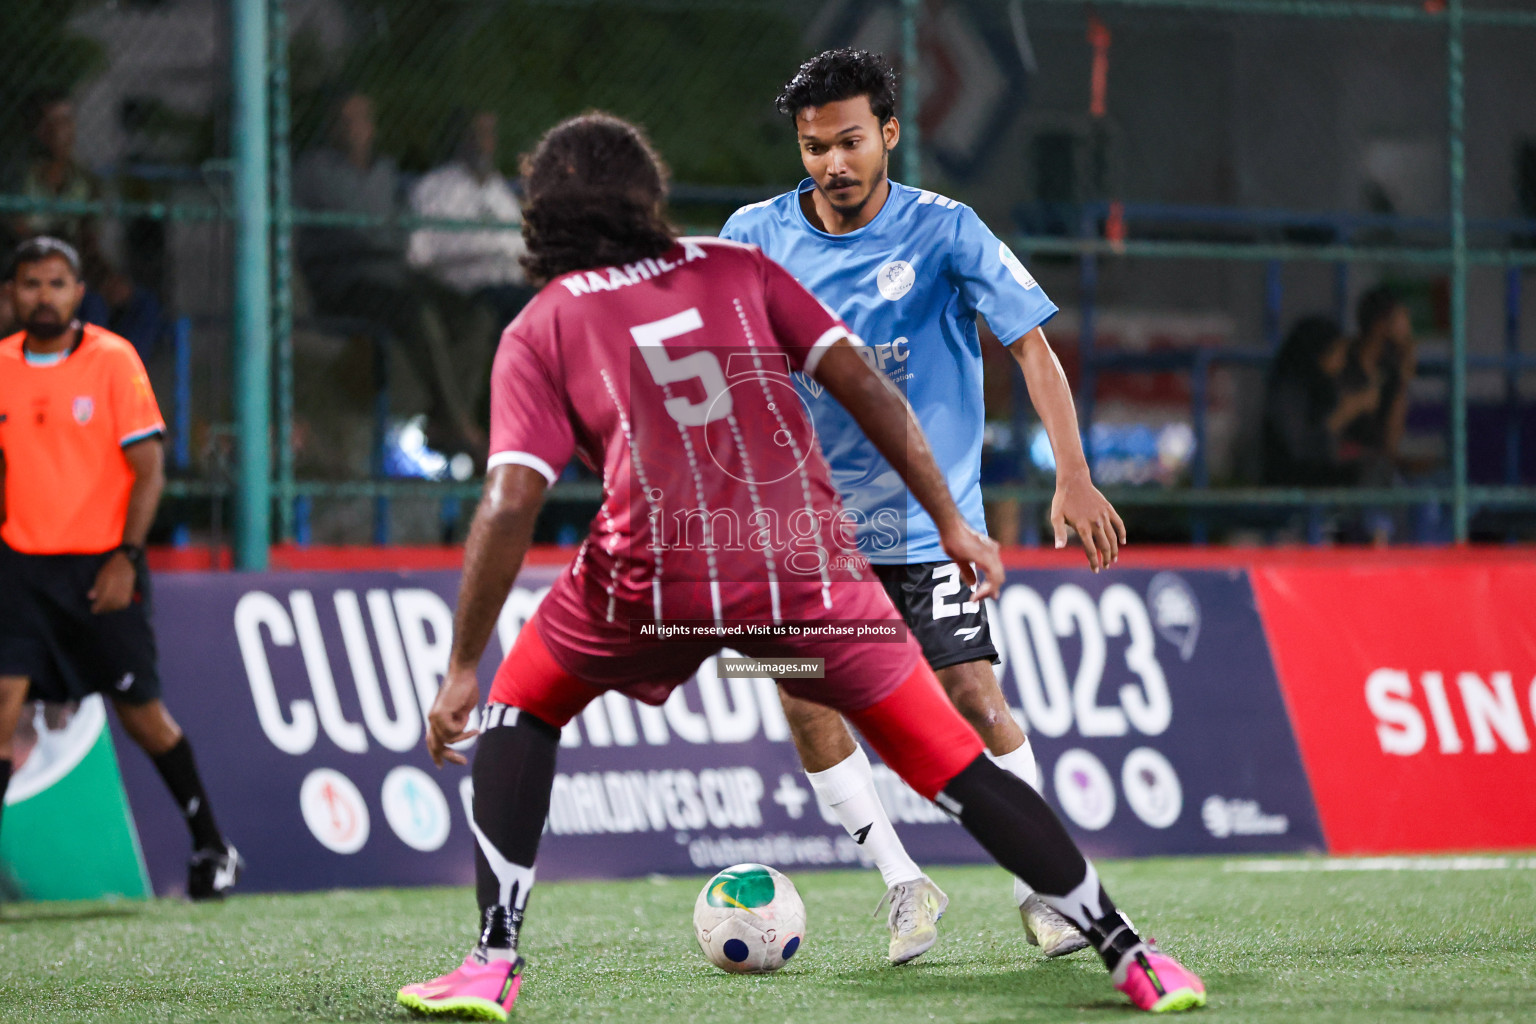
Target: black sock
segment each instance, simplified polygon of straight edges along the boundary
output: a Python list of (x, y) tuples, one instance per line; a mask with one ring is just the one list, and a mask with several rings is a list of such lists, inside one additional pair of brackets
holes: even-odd
[(0, 819), (3, 819), (4, 797), (9, 781), (12, 769), (12, 760), (8, 758), (4, 759), (0, 759)]
[(1018, 877), (1086, 934), (1112, 973), (1124, 955), (1142, 941), (1102, 888), (1096, 873), (1044, 799), (1025, 782), (980, 755), (945, 787), (935, 802), (955, 817), (1006, 870)]
[(193, 845), (195, 850), (223, 848), (224, 840), (217, 826), (197, 769), (189, 742), (184, 734), (176, 745), (164, 753), (151, 759), (181, 810), (191, 832)]
[(504, 704), (489, 704), (486, 711), (484, 728), (476, 746), (473, 767), (477, 894), (482, 924), (481, 945), (489, 950), (515, 951), (534, 874), (533, 867), (549, 805), (555, 770), (559, 730), (527, 712)]

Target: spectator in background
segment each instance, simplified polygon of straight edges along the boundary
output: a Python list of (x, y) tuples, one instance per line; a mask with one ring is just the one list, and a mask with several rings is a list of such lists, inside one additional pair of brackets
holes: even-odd
[(427, 426), (427, 442), (438, 450), (471, 452), (483, 460), (489, 440), (475, 412), (479, 397), (486, 389), (496, 333), (490, 310), (407, 264), (404, 233), (394, 222), (400, 212), (402, 180), (393, 159), (376, 153), (374, 103), (366, 94), (344, 93), (335, 109), (331, 144), (306, 153), (294, 170), (294, 200), (302, 210), (333, 211), (387, 219), (378, 226), (314, 226), (302, 228), (297, 238), (298, 261), (320, 315), (356, 317), (383, 325), (397, 342), (430, 398)]
[[(7, 187), (30, 199), (85, 203), (99, 201), (103, 193), (97, 178), (75, 159), (76, 123), (73, 101), (63, 93), (47, 93), (33, 99), (33, 145), (31, 153), (8, 175)], [(79, 252), (88, 285), (104, 277), (105, 263), (100, 250), (96, 218), (89, 214), (30, 211), (14, 215), (7, 227), (18, 245), (22, 239), (44, 234), (66, 240)]]
[[(87, 292), (78, 312), (83, 321), (107, 328), (130, 341), (143, 361), (148, 359), (166, 326), (160, 301), (150, 290), (138, 285), (107, 258), (101, 244), (98, 218), (95, 214), (36, 211), (16, 215), (7, 226), (13, 244), (21, 239), (43, 235), (62, 238), (80, 253)], [(34, 100), (34, 152), (11, 176), (6, 188), (33, 200), (84, 203), (101, 201), (104, 193), (99, 181), (76, 157), (77, 122), (74, 103), (66, 93), (47, 93)]]
[(1313, 487), (1343, 486), (1357, 483), (1361, 475), (1363, 450), (1342, 440), (1345, 430), (1360, 418), (1374, 414), (1380, 395), (1370, 388), (1344, 392), (1341, 381), (1349, 354), (1349, 341), (1332, 318), (1313, 316), (1299, 321), (1288, 334), (1272, 364), (1266, 386), (1262, 439), (1264, 482), (1271, 485)]
[(462, 295), (484, 303), (494, 310), (498, 324), (505, 326), (537, 291), (528, 285), (519, 260), (526, 250), (520, 232), (522, 210), (510, 185), (496, 165), (498, 119), (495, 112), (479, 110), (460, 123), (451, 160), (423, 177), (411, 191), (411, 208), (418, 217), (504, 223), (507, 229), (478, 231), (419, 229), (412, 234), (408, 251), (409, 263)]
[(1381, 285), (1362, 296), (1357, 306), (1358, 336), (1352, 343), (1340, 381), (1345, 392), (1375, 395), (1374, 401), (1346, 424), (1341, 435), (1343, 442), (1360, 450), (1366, 483), (1381, 486), (1390, 485), (1400, 467), (1400, 448), (1405, 429), (1409, 386), (1416, 372), (1416, 345), (1408, 309), (1391, 289)]

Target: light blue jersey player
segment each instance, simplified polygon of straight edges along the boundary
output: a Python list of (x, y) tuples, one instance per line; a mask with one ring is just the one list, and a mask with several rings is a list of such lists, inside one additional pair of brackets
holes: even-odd
[[(866, 344), (865, 359), (902, 390), (923, 425), (958, 506), (974, 529), (986, 530), (979, 475), (984, 423), (981, 344), (976, 321), (981, 313), (998, 338), (1021, 339), (1059, 311), (1016, 256), (986, 226), (969, 206), (933, 193), (889, 181), (887, 198), (867, 224), (840, 235), (821, 229), (802, 208), (803, 197), (815, 190), (815, 181), (807, 177), (796, 191), (738, 210), (720, 231), (723, 238), (757, 245), (846, 321)], [(797, 385), (811, 410), (817, 435), (845, 504), (856, 525), (860, 551), (875, 565), (904, 565), (945, 560), (936, 525), (906, 489), (898, 473), (879, 455), (850, 416), (813, 381), (797, 374)]]
[[(736, 211), (721, 236), (760, 247), (845, 320), (865, 342), (865, 357), (905, 394), (921, 423), (963, 516), (977, 529), (985, 529), (979, 474), (984, 418), (979, 314), (1018, 361), (1057, 458), (1057, 489), (1051, 512), (1057, 547), (1065, 546), (1069, 527), (1081, 538), (1095, 572), (1113, 563), (1125, 538), (1122, 520), (1090, 480), (1067, 380), (1041, 328), (1058, 309), (1024, 266), (970, 208), (951, 199), (888, 180), (889, 153), (899, 141), (894, 74), (880, 55), (848, 49), (828, 51), (802, 66), (777, 99), (778, 110), (793, 121), (807, 179), (794, 191)], [(983, 602), (971, 600), (971, 568), (945, 560), (937, 528), (845, 412), (808, 380), (799, 382), (846, 509), (855, 521), (860, 546), (957, 707), (978, 732), (999, 764), (1036, 786), (1039, 776), (1032, 749), (1002, 695), (992, 665), (997, 659)], [(906, 854), (876, 796), (867, 759), (837, 715), (780, 692), (798, 752), (819, 797), (874, 859), (889, 889), (892, 963), (907, 961), (932, 947), (947, 899)], [(1014, 888), (1029, 939), (1054, 957), (1084, 947), (1082, 935), (1019, 881)]]

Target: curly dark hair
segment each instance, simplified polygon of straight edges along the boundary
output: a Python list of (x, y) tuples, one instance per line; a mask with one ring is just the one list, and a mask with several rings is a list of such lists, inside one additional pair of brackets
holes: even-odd
[(777, 111), (793, 120), (807, 106), (817, 106), (861, 96), (867, 96), (871, 109), (882, 126), (894, 117), (896, 105), (897, 74), (881, 54), (845, 47), (826, 51), (801, 65), (776, 98), (775, 105)]
[(669, 171), (638, 126), (604, 112), (591, 112), (561, 122), (547, 132), (533, 152), (522, 159), (525, 200), (522, 230), (528, 253), (520, 260), (532, 280), (541, 284), (570, 271), (633, 262), (662, 255), (675, 244), (676, 234), (663, 217)]

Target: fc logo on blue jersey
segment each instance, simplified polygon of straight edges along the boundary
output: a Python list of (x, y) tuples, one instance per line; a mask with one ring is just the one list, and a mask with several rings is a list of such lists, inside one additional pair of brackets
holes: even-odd
[(876, 281), (879, 292), (886, 300), (897, 301), (909, 292), (915, 282), (915, 273), (909, 262), (897, 260), (883, 265), (877, 272)]

